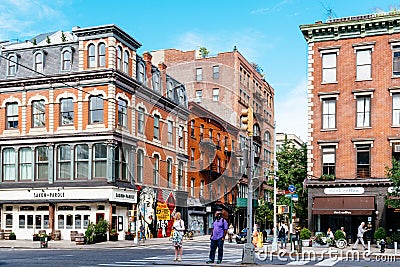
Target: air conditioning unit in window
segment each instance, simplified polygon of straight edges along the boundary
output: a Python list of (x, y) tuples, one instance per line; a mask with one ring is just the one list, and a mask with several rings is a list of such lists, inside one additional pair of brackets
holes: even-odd
[(400, 152), (400, 145), (395, 145), (394, 148), (394, 152)]

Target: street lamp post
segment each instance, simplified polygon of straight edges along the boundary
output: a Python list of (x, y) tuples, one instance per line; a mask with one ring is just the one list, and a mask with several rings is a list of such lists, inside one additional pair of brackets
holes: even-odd
[(277, 207), (276, 203), (277, 201), (276, 197), (277, 193), (277, 182), (278, 178), (277, 176), (278, 164), (276, 158), (276, 121), (274, 124), (274, 167), (273, 188), (274, 186), (273, 195), (273, 235), (272, 250), (273, 252), (277, 251)]

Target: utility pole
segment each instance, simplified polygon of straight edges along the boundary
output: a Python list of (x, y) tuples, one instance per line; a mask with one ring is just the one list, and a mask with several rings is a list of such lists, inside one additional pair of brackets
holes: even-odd
[(248, 169), (248, 184), (247, 207), (247, 241), (244, 247), (242, 262), (242, 264), (254, 264), (255, 262), (254, 257), (255, 253), (253, 244), (252, 243), (252, 226), (253, 216), (252, 212), (253, 206), (252, 208), (253, 200), (253, 183), (254, 159), (253, 136), (253, 110), (250, 108), (242, 110), (242, 118), (241, 120), (243, 124), (243, 130), (247, 130), (249, 138), (249, 153), (248, 157), (250, 157)]

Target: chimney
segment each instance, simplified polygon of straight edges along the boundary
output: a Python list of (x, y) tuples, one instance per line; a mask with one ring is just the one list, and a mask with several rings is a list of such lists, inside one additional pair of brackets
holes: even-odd
[(158, 64), (158, 68), (160, 72), (160, 79), (161, 85), (162, 95), (167, 95), (167, 89), (166, 72), (167, 65), (163, 62), (161, 62)]
[(146, 72), (145, 75), (146, 77), (147, 87), (152, 88), (152, 65), (151, 61), (152, 59), (152, 55), (148, 52), (144, 52), (143, 55), (143, 59), (145, 62), (145, 68)]

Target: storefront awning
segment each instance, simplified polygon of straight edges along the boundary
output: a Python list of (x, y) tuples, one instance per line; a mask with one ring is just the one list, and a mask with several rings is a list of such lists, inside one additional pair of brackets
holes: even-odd
[(347, 196), (345, 197), (318, 197), (314, 198), (313, 206), (312, 211), (313, 214), (334, 215), (372, 215), (372, 213), (375, 209), (374, 196), (365, 196), (361, 197), (359, 196), (355, 197), (351, 196)]

